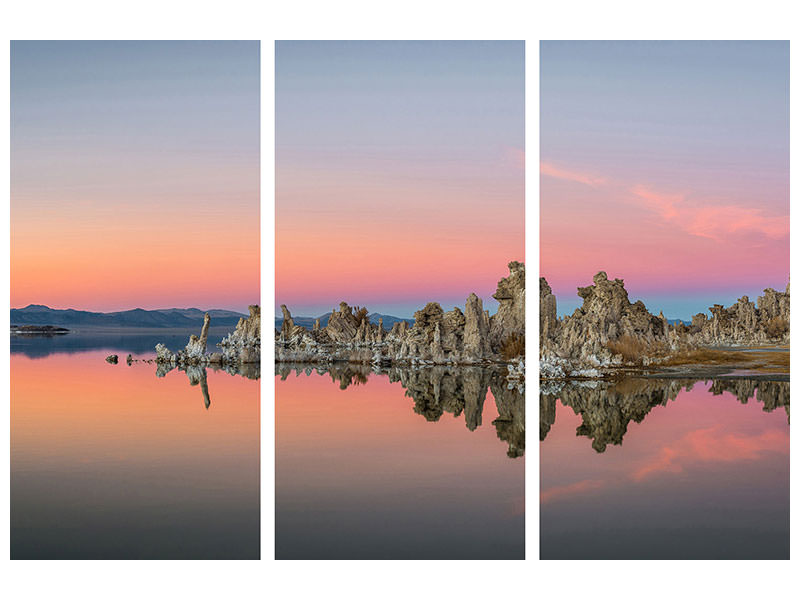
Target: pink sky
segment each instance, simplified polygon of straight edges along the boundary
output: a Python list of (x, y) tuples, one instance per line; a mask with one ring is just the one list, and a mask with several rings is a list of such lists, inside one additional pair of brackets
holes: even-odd
[(184, 307), (231, 309), (246, 312), (260, 297), (259, 42), (36, 41), (12, 43), (11, 118), (11, 307), (35, 304), (95, 311)]
[(560, 314), (570, 313), (580, 304), (575, 288), (591, 284), (592, 276), (600, 270), (624, 280), (631, 299), (642, 299), (652, 312), (684, 320), (716, 303), (729, 304), (745, 294), (754, 300), (767, 287), (784, 290), (789, 278), (789, 43), (784, 41), (557, 41), (540, 43), (540, 268), (557, 295)]
[(439, 302), (445, 310), (464, 305), (469, 293), (476, 293), (491, 311), (497, 304), (491, 297), (511, 260), (524, 261), (524, 44), (520, 42), (278, 42), (276, 49), (276, 305), (286, 304), (295, 316), (321, 316), (343, 301), (382, 313), (408, 318), (430, 301)]
[[(788, 282), (789, 262), (789, 227), (788, 204), (761, 201), (769, 190), (740, 189), (738, 194), (715, 195), (695, 192), (679, 184), (668, 187), (650, 184), (635, 177), (616, 179), (602, 173), (544, 161), (541, 165), (540, 250), (541, 271), (560, 299), (575, 299), (576, 287), (590, 284), (592, 275), (603, 269), (611, 276), (624, 279), (631, 297), (653, 297), (661, 300), (661, 304), (648, 307), (657, 312), (663, 309), (667, 313), (673, 297), (719, 293), (721, 301), (729, 295), (755, 294), (769, 285), (783, 291)], [(772, 197), (780, 197), (779, 191), (772, 191)]]

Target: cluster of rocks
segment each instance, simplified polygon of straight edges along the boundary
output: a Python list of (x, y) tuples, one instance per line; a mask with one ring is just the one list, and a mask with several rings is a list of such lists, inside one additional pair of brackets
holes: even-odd
[[(509, 276), (500, 280), (494, 297), (499, 303), (498, 312), (492, 316), (484, 309), (482, 300), (473, 293), (468, 297), (463, 311), (457, 307), (446, 313), (436, 301), (429, 303), (415, 313), (413, 327), (404, 321), (396, 322), (389, 331), (385, 329), (382, 320), (371, 324), (366, 308), (352, 308), (345, 302), (341, 303), (338, 310), (334, 309), (325, 328), (316, 322), (311, 330), (294, 323), (289, 309), (283, 304), (283, 324), (275, 336), (275, 354), (277, 362), (329, 363), (334, 362), (389, 365), (473, 365), (510, 361), (519, 358), (521, 351), (509, 357), (508, 348), (512, 343), (524, 349), (525, 313), (525, 268), (523, 262), (509, 262)], [(524, 363), (515, 360), (517, 374)]]
[(540, 278), (540, 379), (556, 379), (574, 377), (600, 377), (610, 369), (626, 365), (647, 366), (658, 362), (676, 351), (707, 346), (771, 344), (789, 343), (789, 286), (784, 294), (768, 288), (758, 300), (758, 307), (745, 296), (728, 309), (718, 304), (710, 308), (712, 316), (708, 318), (703, 314), (696, 315), (690, 325), (679, 322), (672, 326), (662, 313), (657, 316), (650, 313), (642, 301), (631, 303), (622, 279), (609, 280), (606, 273), (601, 271), (594, 276), (593, 285), (578, 288), (578, 294), (583, 300), (582, 306), (561, 320), (557, 315), (557, 301), (545, 278)]
[(556, 299), (544, 276), (540, 278), (540, 376), (544, 378), (559, 378), (568, 376), (597, 377), (602, 373), (602, 368), (621, 365), (625, 359), (613, 348), (613, 342), (624, 341), (652, 348), (667, 342), (669, 335), (668, 322), (663, 315), (655, 316), (650, 313), (642, 301), (630, 302), (623, 280), (619, 279), (609, 280), (606, 273), (601, 271), (594, 276), (593, 285), (578, 288), (578, 294), (583, 300), (582, 306), (576, 309), (573, 314), (562, 319), (558, 319)]
[[(677, 397), (682, 390), (691, 390), (696, 380), (629, 378), (619, 382), (599, 381), (581, 381), (563, 382), (542, 386), (540, 393), (540, 441), (545, 439), (555, 421), (557, 400), (569, 407), (583, 420), (575, 433), (589, 438), (595, 451), (602, 454), (609, 444), (620, 445), (631, 421), (640, 423), (655, 406), (665, 406)], [(789, 417), (789, 382), (783, 382), (742, 379), (718, 379), (713, 382), (710, 391), (716, 395), (725, 392), (733, 393), (743, 404), (755, 396), (766, 413), (783, 407)]]
[(191, 335), (185, 348), (174, 353), (163, 344), (157, 344), (155, 361), (168, 372), (171, 368), (210, 365), (223, 368), (228, 367), (238, 370), (245, 365), (254, 365), (260, 363), (260, 307), (252, 304), (249, 308), (249, 317), (240, 318), (234, 331), (217, 344), (222, 350), (211, 354), (206, 354), (210, 316), (206, 312), (200, 336)]
[(789, 284), (783, 293), (770, 288), (764, 289), (764, 295), (758, 297), (756, 303), (749, 300), (748, 296), (744, 296), (728, 308), (718, 304), (708, 308), (712, 315), (709, 319), (705, 313), (699, 313), (693, 317), (691, 324), (678, 323), (673, 329), (675, 338), (696, 346), (709, 345), (737, 345), (784, 344), (789, 342), (790, 296)]
[(497, 409), (498, 417), (492, 421), (499, 438), (508, 444), (507, 455), (512, 458), (523, 456), (525, 447), (525, 410), (524, 393), (507, 385), (502, 369), (471, 366), (434, 366), (422, 369), (401, 366), (383, 367), (352, 363), (337, 362), (326, 364), (296, 363), (276, 363), (276, 373), (283, 379), (287, 378), (292, 372), (310, 374), (315, 371), (320, 374), (328, 374), (343, 390), (352, 385), (366, 383), (370, 375), (375, 374), (387, 376), (390, 382), (399, 382), (414, 403), (413, 411), (429, 421), (436, 422), (446, 413), (459, 417), (463, 416), (467, 428), (472, 431), (481, 426), (487, 393), (491, 391)]
[(260, 363), (260, 334), (261, 328), (260, 307), (256, 305), (249, 305), (249, 317), (240, 318), (235, 329), (219, 342), (218, 346), (221, 348), (222, 360), (222, 365), (244, 365)]
[[(260, 306), (249, 306), (250, 317), (240, 319), (234, 331), (228, 334), (218, 345), (222, 351), (211, 354), (206, 354), (210, 319), (210, 315), (206, 312), (200, 335), (191, 335), (186, 347), (174, 353), (163, 344), (156, 344), (156, 359), (136, 360), (129, 353), (125, 361), (130, 365), (140, 362), (156, 364), (156, 377), (163, 377), (175, 369), (185, 372), (191, 385), (200, 387), (205, 408), (209, 408), (211, 404), (207, 376), (207, 367), (233, 375), (239, 375), (251, 379), (260, 379)], [(104, 359), (111, 364), (118, 364), (120, 356), (113, 354)]]

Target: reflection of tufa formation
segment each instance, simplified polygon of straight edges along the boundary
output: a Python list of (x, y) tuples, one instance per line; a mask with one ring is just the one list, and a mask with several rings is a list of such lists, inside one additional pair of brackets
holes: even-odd
[[(540, 441), (545, 439), (555, 421), (557, 400), (574, 411), (583, 421), (575, 433), (591, 439), (593, 448), (600, 453), (604, 452), (608, 444), (620, 445), (631, 421), (640, 423), (655, 406), (667, 406), (668, 402), (674, 400), (682, 390), (690, 391), (697, 380), (631, 378), (616, 382), (595, 381), (545, 384), (540, 389)], [(768, 381), (733, 378), (715, 380), (710, 389), (711, 394), (718, 395), (727, 392), (734, 394), (741, 403), (745, 404), (754, 396), (763, 406), (763, 410), (767, 412), (783, 407), (789, 417), (789, 383), (782, 381)]]
[[(175, 369), (185, 372), (189, 381), (192, 386), (200, 385), (203, 396), (205, 408), (208, 409), (211, 403), (207, 378), (207, 370), (206, 366), (198, 365), (179, 365), (172, 363), (166, 363), (162, 362), (157, 364), (156, 376), (160, 378), (165, 376), (171, 371)], [(209, 364), (208, 367), (215, 371), (223, 371), (231, 375), (239, 375), (249, 379), (256, 380), (260, 378), (260, 363), (232, 363), (224, 365), (214, 364)]]
[(211, 405), (208, 387), (206, 366), (216, 370), (222, 370), (232, 375), (240, 375), (250, 379), (260, 379), (260, 307), (252, 304), (249, 308), (250, 316), (239, 320), (235, 329), (218, 344), (222, 352), (206, 354), (210, 316), (206, 312), (200, 336), (191, 335), (189, 341), (184, 349), (174, 353), (162, 344), (156, 344), (157, 377), (163, 377), (173, 369), (178, 369), (186, 373), (191, 385), (200, 385), (206, 409)]
[(210, 316), (206, 312), (200, 336), (192, 335), (184, 349), (173, 354), (164, 344), (156, 344), (156, 362), (161, 365), (182, 367), (206, 365), (216, 365), (220, 367), (242, 368), (246, 365), (260, 364), (260, 307), (252, 304), (249, 308), (250, 315), (246, 318), (241, 318), (233, 331), (218, 344), (222, 351), (211, 354), (206, 354), (208, 331), (210, 323)]
[(599, 272), (593, 277), (594, 285), (578, 288), (578, 295), (583, 298), (583, 305), (572, 314), (561, 319), (557, 317), (556, 299), (544, 277), (540, 278), (540, 376), (545, 379), (571, 377), (600, 377), (605, 369), (636, 363), (646, 366), (655, 362), (654, 357), (664, 357), (681, 350), (711, 346), (730, 345), (784, 344), (789, 342), (789, 285), (784, 293), (768, 288), (755, 304), (745, 296), (728, 309), (718, 304), (710, 308), (711, 319), (702, 313), (694, 316), (690, 325), (680, 322), (671, 326), (662, 313), (656, 316), (649, 312), (641, 300), (631, 304), (622, 279), (609, 280), (605, 272)]
[(438, 421), (446, 412), (458, 417), (463, 414), (467, 428), (472, 431), (481, 426), (486, 393), (491, 390), (499, 415), (492, 423), (496, 429), (498, 438), (508, 443), (508, 456), (514, 458), (524, 455), (525, 445), (525, 416), (524, 391), (513, 385), (509, 385), (500, 369), (476, 367), (458, 367), (438, 366), (422, 368), (396, 367), (382, 368), (350, 363), (333, 363), (323, 366), (312, 366), (308, 364), (295, 364), (281, 363), (276, 365), (276, 373), (285, 380), (293, 370), (298, 374), (304, 372), (309, 376), (314, 370), (320, 374), (328, 373), (342, 390), (351, 385), (365, 384), (371, 374), (387, 375), (391, 382), (398, 382), (405, 388), (407, 396), (414, 400), (414, 411), (429, 421)]
[(347, 362), (364, 364), (435, 365), (472, 365), (496, 362), (516, 362), (515, 370), (521, 378), (524, 352), (525, 267), (523, 263), (512, 262), (508, 264), (510, 275), (499, 282), (494, 297), (499, 303), (499, 310), (491, 317), (483, 308), (482, 300), (472, 293), (467, 300), (464, 311), (457, 307), (446, 313), (438, 303), (431, 302), (415, 313), (415, 324), (411, 327), (404, 321), (395, 323), (389, 331), (384, 329), (382, 319), (376, 324), (370, 323), (366, 308), (354, 309), (344, 302), (332, 312), (326, 327), (321, 328), (318, 321), (311, 330), (295, 324), (287, 307), (282, 305), (283, 323), (275, 338), (276, 362)]

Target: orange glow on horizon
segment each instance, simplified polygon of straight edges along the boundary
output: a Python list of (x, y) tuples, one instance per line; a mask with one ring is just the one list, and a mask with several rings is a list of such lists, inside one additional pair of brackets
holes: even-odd
[(117, 222), (101, 221), (88, 218), (75, 227), (50, 216), (39, 219), (12, 219), (11, 245), (11, 307), (22, 307), (32, 303), (45, 304), (54, 308), (72, 308), (90, 310), (120, 310), (139, 307), (150, 308), (187, 307), (244, 309), (248, 304), (259, 303), (260, 271), (260, 232), (258, 219), (244, 219), (234, 214), (221, 218), (217, 215), (188, 215), (182, 222), (178, 215), (142, 213)]

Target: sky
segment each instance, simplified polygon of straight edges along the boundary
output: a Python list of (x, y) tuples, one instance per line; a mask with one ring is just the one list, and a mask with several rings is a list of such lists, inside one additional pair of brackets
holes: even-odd
[(508, 275), (507, 262), (524, 259), (524, 42), (276, 42), (276, 307), (285, 303), (295, 316), (320, 316), (344, 301), (382, 313), (408, 318), (428, 301), (439, 301), (445, 310), (463, 305), (470, 292), (475, 292), (493, 313), (498, 303), (490, 298), (499, 279)]
[(754, 300), (767, 286), (784, 291), (789, 275), (789, 42), (714, 42), (541, 42), (540, 55), (540, 270), (557, 295), (559, 314), (568, 314), (581, 304), (575, 288), (591, 284), (593, 275), (600, 270), (623, 280), (632, 300), (641, 299), (653, 313), (684, 320), (716, 303), (729, 305), (744, 294)]
[(260, 74), (258, 42), (11, 42), (11, 307), (20, 307), (33, 303), (56, 307), (106, 311), (136, 308), (198, 307), (242, 310), (259, 301), (260, 279)]

